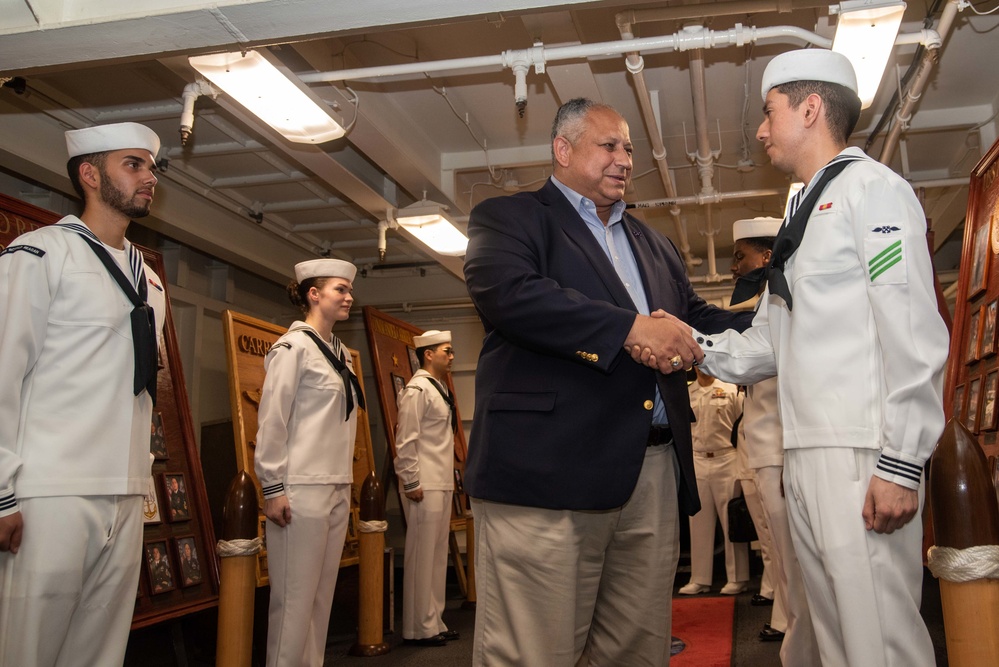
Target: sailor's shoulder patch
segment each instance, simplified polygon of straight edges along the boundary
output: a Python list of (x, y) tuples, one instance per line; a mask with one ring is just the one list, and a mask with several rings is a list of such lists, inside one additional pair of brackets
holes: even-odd
[(0, 257), (17, 252), (26, 252), (40, 258), (46, 254), (46, 251), (40, 248), (34, 246), (23, 244), (9, 246), (1, 251), (0, 252)]
[(290, 349), (293, 347), (289, 343), (285, 341), (281, 341), (276, 343), (271, 346), (270, 350), (275, 351), (283, 348)]

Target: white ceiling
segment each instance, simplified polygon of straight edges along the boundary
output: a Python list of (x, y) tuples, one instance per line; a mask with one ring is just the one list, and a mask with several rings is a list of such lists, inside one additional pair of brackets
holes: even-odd
[[(561, 45), (620, 42), (616, 14), (667, 7), (674, 19), (633, 23), (635, 38), (670, 37), (692, 24), (717, 33), (736, 27), (792, 26), (829, 38), (836, 22), (824, 4), (810, 0), (727, 2), (569, 2), (497, 0), (419, 2), (319, 0), (197, 3), (193, 0), (0, 0), (0, 77), (24, 77), (27, 91), (0, 88), (0, 169), (69, 193), (61, 133), (65, 128), (128, 120), (146, 123), (161, 135), (168, 164), (147, 226), (272, 280), (284, 280), (291, 263), (324, 251), (373, 269), (378, 265), (377, 224), (389, 210), (426, 197), (449, 205), (454, 216), (466, 216), (475, 202), (521, 188), (535, 189), (549, 173), (549, 124), (559, 104), (580, 94), (597, 98), (618, 108), (629, 122), (635, 147), (635, 174), (628, 201), (664, 199), (668, 194), (653, 167), (651, 142), (639, 109), (636, 86), (620, 54), (549, 60), (542, 73), (529, 69), (523, 118), (514, 103), (514, 73), (503, 65), (311, 84), (346, 120), (357, 119), (345, 138), (318, 147), (288, 143), (227, 97), (198, 99), (193, 138), (182, 148), (178, 132), (184, 87), (198, 78), (186, 59), (191, 54), (267, 46), (301, 78), (317, 72), (502, 55), (541, 44), (550, 52)], [(704, 187), (688, 155), (696, 150), (690, 57), (703, 57), (707, 100), (707, 138), (717, 155), (711, 186), (718, 193), (753, 191), (786, 192), (787, 179), (771, 168), (754, 135), (761, 118), (760, 78), (768, 60), (778, 53), (805, 45), (799, 39), (785, 38), (685, 52), (669, 48), (644, 51), (644, 73), (679, 198), (697, 194)], [(940, 247), (963, 223), (969, 172), (996, 138), (999, 103), (999, 15), (978, 16), (969, 7), (959, 12), (891, 165), (922, 190)], [(737, 218), (781, 214), (784, 195), (772, 194), (681, 206), (678, 227), (665, 207), (642, 210), (645, 219), (679, 242), (686, 233), (695, 259), (708, 255), (707, 235), (714, 231), (715, 255), (725, 258), (731, 253), (731, 223)], [(897, 46), (875, 104), (863, 114), (854, 141), (864, 146), (887, 107), (917, 47)], [(388, 265), (439, 265), (460, 276), (460, 259), (439, 257), (400, 231), (389, 231)], [(919, 32), (932, 3), (909, 3), (901, 32)], [(884, 136), (882, 129), (869, 152), (878, 157)], [(706, 261), (693, 272), (703, 275), (711, 267)], [(727, 274), (727, 262), (721, 261), (716, 273)], [(940, 2), (930, 26), (936, 28)]]

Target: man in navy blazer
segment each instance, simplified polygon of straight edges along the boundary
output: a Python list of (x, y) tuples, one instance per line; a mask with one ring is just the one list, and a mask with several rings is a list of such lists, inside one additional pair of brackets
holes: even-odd
[[(705, 332), (748, 327), (752, 314), (734, 314), (707, 304), (694, 293), (676, 247), (660, 233), (624, 212), (623, 197), (632, 166), (628, 125), (613, 108), (577, 98), (560, 107), (552, 131), (554, 176), (538, 191), (482, 201), (471, 213), (465, 271), (467, 286), (487, 332), (476, 372), (476, 401), (465, 478), (476, 518), (478, 605), (473, 665), (575, 665), (584, 654), (591, 665), (661, 665), (668, 661), (670, 640), (670, 598), (678, 554), (678, 505), (688, 515), (699, 510), (690, 439), (691, 414), (684, 371), (704, 356), (683, 322)], [(633, 361), (626, 348), (651, 351), (647, 366)]]

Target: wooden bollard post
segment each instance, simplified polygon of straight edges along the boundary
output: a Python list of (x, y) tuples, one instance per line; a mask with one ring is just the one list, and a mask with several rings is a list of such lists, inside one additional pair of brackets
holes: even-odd
[(383, 613), (385, 532), (387, 525), (385, 518), (385, 503), (383, 490), (375, 474), (371, 472), (362, 484), (359, 512), (359, 576), (360, 584), (358, 641), (349, 651), (351, 655), (367, 657), (381, 655), (389, 652), (389, 646), (383, 639)]
[(985, 456), (971, 432), (957, 420), (951, 418), (930, 461), (929, 495), (936, 546), (929, 551), (929, 567), (939, 579), (948, 658), (950, 667), (976, 667), (999, 664), (999, 579), (994, 567), (990, 579), (975, 573), (990, 566), (996, 563), (999, 546), (999, 508), (987, 468)]
[(218, 628), (216, 662), (217, 667), (249, 667), (251, 663), (257, 554), (260, 550), (260, 541), (258, 537), (258, 506), (256, 489), (247, 471), (240, 471), (231, 484), (227, 493), (223, 517), (223, 534), (217, 548), (221, 560)]
[(475, 609), (476, 605), (475, 562), (475, 536), (474, 517), (469, 509), (466, 513), (465, 521), (466, 541), (466, 570), (467, 574), (466, 593), (466, 598), (461, 607), (467, 609)]

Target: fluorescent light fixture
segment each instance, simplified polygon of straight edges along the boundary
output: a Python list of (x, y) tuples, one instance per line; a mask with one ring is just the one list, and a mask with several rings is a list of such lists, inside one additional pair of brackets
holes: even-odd
[(395, 221), (423, 243), (441, 255), (456, 256), (463, 256), (467, 250), (468, 239), (455, 225), (446, 213), (447, 207), (432, 201), (425, 199), (396, 211)]
[(858, 79), (858, 92), (864, 109), (869, 107), (873, 102), (897, 36), (906, 4), (898, 0), (847, 0), (839, 4), (839, 14), (832, 50), (846, 55), (853, 65)]
[(189, 62), (193, 68), (259, 118), (292, 142), (317, 144), (342, 137), (345, 133), (341, 120), (323, 100), (268, 51), (249, 50), (244, 55), (239, 52), (190, 57)]

